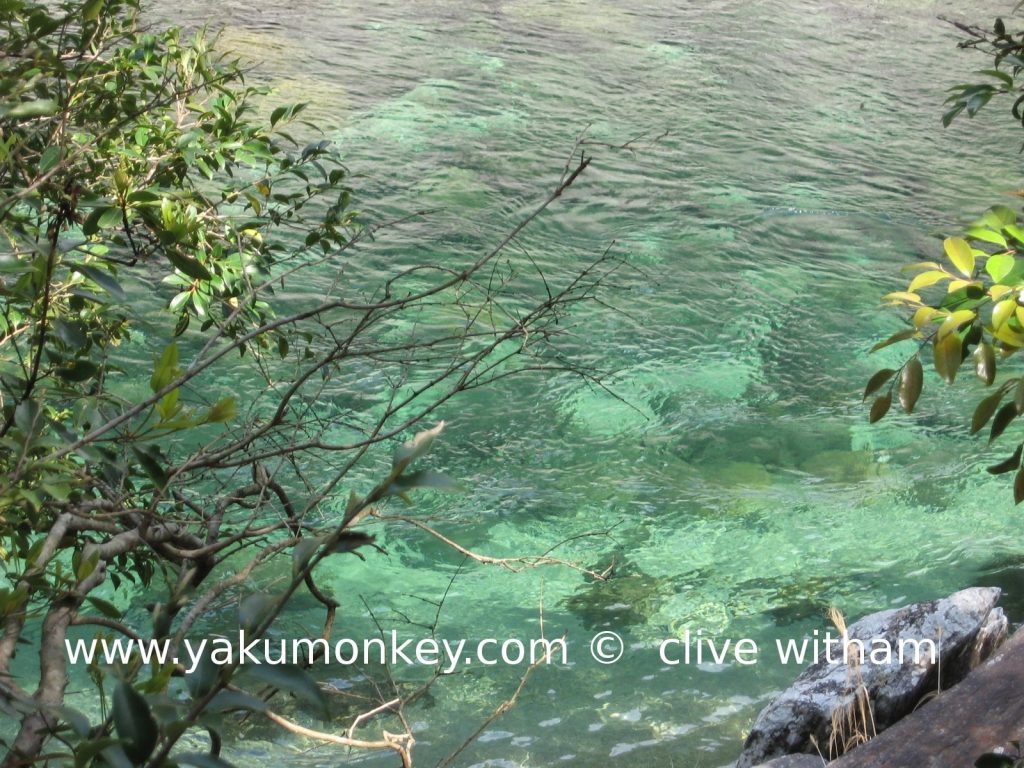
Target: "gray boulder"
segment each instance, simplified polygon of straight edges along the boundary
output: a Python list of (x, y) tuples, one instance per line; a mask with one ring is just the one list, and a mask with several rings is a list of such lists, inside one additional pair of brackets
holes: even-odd
[[(1007, 635), (1008, 623), (1003, 611), (995, 606), (1001, 593), (998, 588), (970, 588), (941, 599), (872, 614), (848, 626), (845, 644), (836, 630), (831, 633), (838, 641), (829, 646), (829, 659), (825, 658), (824, 643), (818, 661), (805, 669), (796, 681), (757, 716), (735, 768), (751, 768), (782, 755), (827, 753), (835, 715), (855, 706), (857, 694), (869, 700), (874, 731), (879, 733), (912, 711), (926, 695), (951, 687), (994, 651)], [(927, 640), (935, 645), (935, 664)], [(843, 645), (849, 649), (844, 660)]]
[(786, 755), (772, 760), (767, 763), (761, 764), (756, 768), (823, 768), (824, 762), (821, 757), (807, 754), (800, 754), (796, 755)]

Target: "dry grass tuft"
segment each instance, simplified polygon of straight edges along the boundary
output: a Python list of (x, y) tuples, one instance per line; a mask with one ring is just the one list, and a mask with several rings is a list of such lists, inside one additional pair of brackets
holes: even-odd
[[(832, 713), (828, 747), (828, 759), (835, 759), (857, 746), (874, 738), (877, 734), (870, 697), (861, 672), (861, 660), (856, 644), (849, 644), (845, 650), (848, 665), (847, 692), (853, 698), (848, 704), (839, 708)], [(841, 635), (845, 635), (847, 627), (844, 617), (836, 607), (829, 607), (828, 618), (835, 626)]]

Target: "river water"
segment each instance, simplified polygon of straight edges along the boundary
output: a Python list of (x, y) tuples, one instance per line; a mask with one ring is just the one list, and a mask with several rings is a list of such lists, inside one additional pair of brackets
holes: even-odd
[[(917, 416), (894, 415), (869, 428), (859, 394), (870, 372), (901, 360), (898, 347), (867, 357), (872, 343), (901, 327), (896, 313), (878, 308), (878, 296), (902, 286), (898, 265), (938, 255), (936, 233), (957, 227), (1017, 185), (1019, 137), (1001, 109), (941, 129), (943, 91), (988, 62), (955, 48), (956, 32), (936, 19), (941, 12), (980, 22), (1008, 9), (999, 4), (879, 0), (857, 2), (755, 1), (469, 0), (434, 2), (200, 3), (175, 4), (175, 20), (224, 26), (223, 43), (260, 64), (255, 76), (275, 88), (274, 100), (311, 100), (311, 115), (343, 149), (368, 221), (427, 207), (444, 209), (381, 240), (398, 258), (467, 257), (494, 243), (554, 186), (577, 136), (592, 138), (593, 165), (564, 199), (520, 240), (536, 262), (556, 280), (610, 245), (634, 267), (605, 296), (620, 312), (585, 312), (569, 347), (610, 372), (611, 394), (566, 376), (511, 380), (453, 403), (442, 415), (450, 425), (432, 460), (471, 489), (464, 496), (424, 497), (407, 513), (431, 517), (446, 534), (487, 555), (539, 553), (569, 536), (612, 528), (609, 538), (575, 538), (556, 553), (592, 565), (617, 564), (614, 579), (596, 586), (571, 569), (548, 568), (519, 573), (467, 565), (455, 553), (407, 527), (374, 530), (390, 556), (340, 563), (322, 582), (347, 599), (335, 633), (359, 638), (374, 633), (366, 605), (386, 627), (421, 636), (403, 620), (429, 621), (450, 582), (437, 633), (444, 638), (535, 637), (541, 605), (548, 637), (568, 632), (570, 664), (536, 672), (515, 706), (457, 759), (459, 766), (721, 766), (735, 759), (754, 714), (797, 673), (772, 657), (772, 643), (826, 628), (825, 609), (834, 604), (850, 617), (982, 583), (1003, 585), (1009, 605), (1023, 608), (1020, 521), (1008, 483), (981, 471), (999, 453), (966, 436), (970, 409), (929, 374)], [(432, 765), (456, 748), (513, 689), (523, 669), (468, 668), (439, 682), (406, 713), (417, 733), (416, 764)], [(654, 645), (690, 629), (718, 640), (752, 638), (764, 651), (756, 665), (664, 665)], [(337, 751), (300, 745), (255, 727), (233, 753), (298, 766), (337, 765)], [(588, 657), (589, 638), (607, 628), (625, 637), (623, 660), (603, 667)], [(313, 609), (291, 613), (284, 631), (299, 634), (317, 621)], [(346, 691), (360, 682), (344, 669), (324, 675)], [(628, 152), (601, 146), (663, 135)], [(390, 766), (392, 756), (353, 755), (353, 761)], [(966, 381), (955, 391), (976, 400), (981, 386)]]

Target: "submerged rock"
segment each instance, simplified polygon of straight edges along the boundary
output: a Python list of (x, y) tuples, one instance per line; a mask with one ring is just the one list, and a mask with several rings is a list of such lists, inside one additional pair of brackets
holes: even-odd
[[(760, 713), (750, 732), (735, 768), (749, 768), (785, 754), (805, 753), (835, 758), (857, 739), (849, 734), (833, 734), (833, 725), (867, 696), (873, 731), (880, 732), (911, 712), (926, 695), (955, 685), (977, 664), (985, 660), (1006, 637), (1008, 623), (1003, 611), (995, 606), (1001, 593), (998, 588), (970, 588), (945, 598), (872, 614), (849, 626), (845, 640), (863, 643), (863, 663), (858, 664), (861, 653), (853, 643), (845, 663), (842, 640), (831, 645), (828, 660), (822, 643), (820, 660), (804, 670), (795, 683)], [(928, 641), (935, 644), (934, 662)]]
[(607, 581), (589, 584), (565, 601), (566, 607), (577, 616), (588, 630), (610, 626), (620, 627), (645, 624), (655, 612), (659, 604), (670, 593), (670, 586), (667, 580), (653, 577), (638, 570), (620, 575), (616, 574)]

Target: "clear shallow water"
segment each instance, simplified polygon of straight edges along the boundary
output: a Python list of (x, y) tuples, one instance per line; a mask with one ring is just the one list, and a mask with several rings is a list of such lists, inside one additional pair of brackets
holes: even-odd
[[(346, 152), (362, 208), (374, 219), (439, 205), (444, 211), (383, 238), (364, 254), (367, 273), (396, 260), (466, 257), (492, 244), (554, 185), (576, 136), (617, 144), (641, 134), (668, 136), (633, 155), (594, 146), (595, 163), (571, 194), (521, 239), (547, 274), (564, 276), (611, 243), (648, 277), (624, 276), (610, 298), (625, 314), (588, 312), (576, 327), (575, 351), (617, 373), (608, 381), (627, 404), (570, 378), (519, 379), (465, 397), (442, 414), (451, 423), (434, 462), (474, 489), (465, 496), (421, 499), (412, 514), (441, 516), (443, 532), (489, 555), (538, 553), (575, 534), (614, 527), (611, 537), (576, 539), (557, 552), (590, 564), (619, 563), (613, 581), (595, 586), (570, 570), (548, 569), (518, 574), (468, 566), (454, 581), (441, 614), (440, 637), (533, 637), (542, 601), (549, 636), (568, 630), (572, 666), (537, 671), (518, 704), (459, 758), (460, 765), (719, 766), (734, 760), (757, 708), (796, 674), (765, 655), (756, 667), (664, 667), (650, 644), (691, 627), (720, 638), (753, 637), (762, 647), (824, 627), (823, 609), (834, 603), (849, 617), (979, 583), (1004, 584), (1014, 619), (1023, 615), (1019, 520), (1007, 483), (980, 472), (992, 455), (966, 436), (967, 415), (932, 376), (918, 414), (869, 427), (858, 395), (869, 373), (899, 358), (892, 350), (867, 358), (871, 343), (899, 327), (895, 314), (876, 311), (879, 294), (900, 287), (899, 265), (936, 251), (929, 232), (971, 216), (1019, 181), (1011, 164), (1019, 141), (1000, 114), (940, 129), (942, 90), (986, 63), (954, 49), (955, 35), (934, 19), (940, 11), (986, 21), (1002, 6), (901, 1), (848, 4), (797, 2), (613, 3), (531, 2), (381, 3), (362, 10), (334, 1), (295, 6), (273, 3), (184, 4), (183, 17), (225, 26), (224, 42), (263, 62), (258, 75), (276, 87), (282, 100), (312, 100), (312, 113)], [(412, 596), (438, 600), (462, 561), (455, 553), (409, 529), (374, 530), (391, 555), (343, 564), (321, 581), (347, 600), (335, 634), (362, 637), (374, 633), (360, 595), (388, 628), (431, 619), (435, 609)], [(407, 713), (417, 730), (416, 764), (431, 765), (448, 754), (514, 689), (520, 670), (472, 669), (441, 681)], [(292, 744), (256, 727), (236, 749), (291, 765), (335, 765), (335, 751)], [(604, 627), (621, 632), (632, 646), (621, 662), (603, 668), (586, 657), (589, 637)], [(318, 621), (312, 608), (292, 615), (282, 631), (302, 636)], [(384, 766), (392, 757), (358, 755), (352, 759)]]

